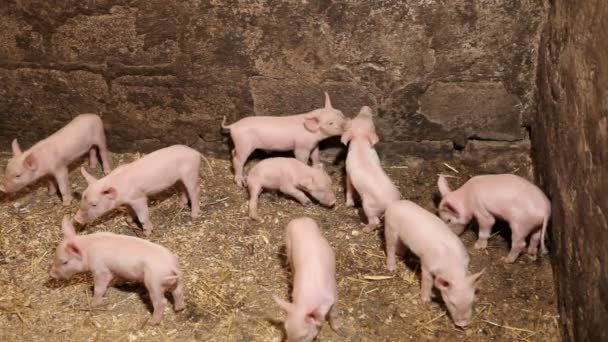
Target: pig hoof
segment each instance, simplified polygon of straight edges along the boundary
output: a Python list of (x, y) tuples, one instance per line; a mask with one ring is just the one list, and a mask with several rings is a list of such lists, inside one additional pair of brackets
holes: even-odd
[(363, 232), (368, 233), (373, 232), (375, 227), (373, 226), (368, 225), (363, 228)]
[(394, 264), (391, 264), (387, 265), (387, 267), (388, 271), (393, 272), (396, 270), (396, 265)]
[(72, 199), (70, 198), (68, 199), (64, 199), (62, 203), (64, 205), (62, 206), (67, 206), (71, 205)]
[(53, 188), (52, 189), (48, 189), (47, 193), (49, 196), (53, 196), (57, 194), (57, 190)]
[(487, 246), (487, 241), (478, 241), (474, 244), (474, 248), (477, 249), (485, 249)]
[(428, 296), (425, 295), (421, 296), (421, 299), (423, 303), (427, 304), (431, 302), (431, 296)]
[(505, 263), (511, 264), (515, 262), (516, 258), (515, 258), (508, 256), (506, 257), (504, 257), (503, 260)]
[(345, 205), (348, 207), (354, 207), (354, 201), (352, 200), (347, 200)]
[(151, 319), (149, 322), (150, 325), (159, 325), (161, 321), (161, 319)]

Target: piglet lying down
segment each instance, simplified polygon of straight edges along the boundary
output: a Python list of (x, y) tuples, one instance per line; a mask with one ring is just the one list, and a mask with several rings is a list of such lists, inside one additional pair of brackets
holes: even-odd
[(185, 308), (184, 297), (181, 281), (181, 273), (177, 257), (167, 249), (157, 244), (135, 237), (120, 235), (106, 232), (77, 236), (74, 229), (67, 216), (63, 218), (62, 227), (64, 238), (57, 248), (54, 263), (49, 273), (53, 279), (68, 279), (77, 273), (86, 272), (92, 272), (94, 279), (94, 296), (92, 305), (96, 306), (102, 303), (107, 288), (112, 279), (116, 277), (126, 280), (143, 282), (148, 290), (154, 309), (151, 324), (159, 324), (162, 318), (163, 311), (167, 303), (165, 292), (170, 291), (173, 297), (175, 310), (179, 311)]

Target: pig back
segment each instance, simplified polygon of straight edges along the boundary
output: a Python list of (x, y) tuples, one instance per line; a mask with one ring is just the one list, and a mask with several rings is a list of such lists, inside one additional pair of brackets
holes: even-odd
[(391, 231), (396, 231), (401, 241), (415, 254), (420, 258), (423, 264), (433, 260), (444, 260), (449, 259), (463, 261), (468, 264), (468, 255), (466, 249), (461, 241), (449, 228), (441, 219), (413, 202), (405, 200), (401, 200), (390, 204), (385, 213), (385, 220)]
[(331, 269), (332, 275), (335, 271), (335, 255), (330, 245), (321, 233), (319, 228), (315, 221), (310, 218), (305, 217), (292, 220), (288, 225), (286, 229), (286, 238), (287, 252), (294, 271), (299, 272), (305, 272), (305, 268), (310, 268)]
[(140, 279), (143, 275), (146, 269), (154, 269), (155, 273), (162, 274), (171, 275), (174, 271), (179, 270), (178, 259), (171, 251), (162, 246), (140, 238), (105, 232), (91, 234), (78, 237), (85, 241), (85, 247), (88, 251), (90, 262), (94, 263), (102, 263), (118, 276), (128, 279)]
[(194, 172), (198, 177), (198, 171), (200, 164), (200, 154), (195, 150), (183, 145), (174, 145), (153, 152), (131, 163), (116, 169), (110, 176), (122, 186), (149, 194), (161, 191), (168, 188), (184, 177), (191, 176)]
[(490, 212), (503, 218), (513, 215), (531, 215), (543, 218), (550, 210), (550, 202), (547, 197), (537, 186), (525, 179), (516, 175), (510, 174), (498, 174), (494, 175), (482, 175), (473, 177), (462, 187), (463, 191), (470, 192), (472, 196), (477, 197), (480, 203), (487, 208)]

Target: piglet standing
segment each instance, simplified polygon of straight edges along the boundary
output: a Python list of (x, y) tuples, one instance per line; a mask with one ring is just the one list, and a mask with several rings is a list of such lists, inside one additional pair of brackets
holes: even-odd
[(322, 164), (318, 164), (312, 167), (307, 165), (296, 159), (292, 158), (270, 158), (262, 161), (255, 165), (247, 174), (246, 181), (250, 195), (249, 206), (249, 216), (253, 219), (259, 219), (257, 212), (257, 203), (258, 197), (263, 189), (267, 189), (278, 190), (297, 199), (303, 205), (307, 205), (310, 201), (306, 195), (301, 190), (305, 191), (324, 205), (331, 207), (335, 204), (336, 198), (332, 190), (332, 182), (330, 177), (323, 169)]
[(167, 302), (165, 295), (167, 291), (171, 292), (174, 302), (174, 310), (179, 311), (185, 308), (183, 288), (181, 282), (181, 273), (177, 257), (164, 247), (136, 237), (127, 236), (104, 232), (77, 236), (74, 229), (67, 216), (63, 218), (62, 227), (64, 238), (57, 248), (54, 262), (49, 273), (53, 279), (68, 279), (77, 273), (86, 272), (92, 272), (94, 280), (94, 296), (92, 306), (102, 304), (106, 290), (113, 278), (143, 282), (148, 290), (154, 310), (151, 324), (159, 324), (162, 318), (163, 312)]
[(0, 185), (0, 191), (7, 193), (14, 193), (41, 178), (48, 175), (53, 176), (57, 184), (52, 179), (48, 179), (48, 192), (50, 196), (56, 194), (58, 186), (64, 205), (69, 205), (73, 199), (68, 175), (68, 165), (89, 151), (90, 168), (95, 168), (97, 164), (97, 147), (104, 173), (109, 174), (110, 166), (103, 125), (101, 118), (94, 114), (80, 114), (65, 126), (47, 138), (37, 143), (26, 151), (22, 152), (17, 140), (13, 140), (12, 145), (13, 157), (6, 166), (4, 181)]
[(440, 290), (443, 299), (453, 320), (457, 326), (464, 327), (470, 323), (475, 293), (475, 286), (484, 271), (472, 275), (468, 274), (469, 257), (465, 247), (461, 241), (447, 226), (441, 219), (411, 201), (403, 200), (392, 203), (385, 212), (385, 234), (387, 253), (387, 266), (390, 271), (394, 271), (396, 267), (395, 254), (402, 243), (421, 259), (421, 296), (423, 301), (427, 303), (431, 301), (431, 292), (433, 285)]
[(389, 204), (400, 199), (400, 192), (390, 179), (381, 166), (379, 158), (373, 146), (379, 141), (372, 118), (372, 112), (370, 107), (364, 106), (355, 118), (347, 122), (345, 130), (341, 138), (342, 143), (349, 146), (346, 162), (346, 206), (354, 206), (353, 193), (358, 192), (361, 198), (363, 209), (368, 221), (364, 231), (371, 232), (380, 222), (380, 218)]
[(276, 296), (272, 296), (277, 304), (287, 312), (287, 318), (285, 322), (285, 329), (288, 341), (313, 341), (327, 317), (333, 330), (338, 331), (340, 324), (338, 319), (337, 298), (337, 289), (335, 277), (335, 256), (331, 247), (322, 235), (317, 224), (313, 219), (305, 217), (292, 220), (286, 227), (286, 245), (287, 257), (294, 275), (292, 298), (293, 303), (288, 302)]
[(180, 187), (180, 204), (185, 207), (190, 199), (192, 218), (197, 218), (200, 214), (199, 199), (199, 168), (202, 155), (198, 151), (183, 145), (174, 145), (153, 152), (131, 163), (118, 167), (108, 175), (98, 180), (91, 175), (82, 167), (81, 171), (89, 186), (84, 190), (80, 208), (73, 219), (82, 224), (88, 222), (121, 205), (127, 205), (132, 208), (143, 227), (145, 236), (150, 236), (153, 226), (149, 218), (148, 201), (148, 196), (162, 191), (176, 184)]
[(329, 95), (325, 92), (325, 107), (307, 113), (288, 116), (253, 116), (244, 118), (230, 125), (225, 125), (225, 117), (222, 123), (222, 129), (229, 130), (234, 146), (232, 153), (232, 162), (235, 173), (234, 180), (240, 187), (243, 183), (243, 168), (250, 154), (257, 149), (269, 151), (294, 151), (295, 157), (307, 165), (311, 156), (313, 165), (320, 164), (318, 143), (325, 138), (342, 134), (345, 118), (342, 112), (332, 107)]
[(471, 220), (475, 218), (479, 226), (479, 236), (475, 245), (475, 249), (485, 249), (496, 217), (508, 222), (512, 233), (512, 244), (510, 252), (504, 260), (508, 263), (513, 263), (526, 246), (526, 237), (532, 233), (527, 253), (535, 259), (538, 253), (539, 241), (543, 255), (547, 253), (544, 241), (547, 227), (551, 214), (551, 205), (549, 200), (538, 187), (521, 177), (510, 174), (499, 174), (495, 175), (482, 175), (473, 177), (457, 190), (452, 192), (445, 176), (439, 176), (438, 185), (442, 198), (439, 207), (439, 215), (450, 227), (457, 234), (461, 234)]

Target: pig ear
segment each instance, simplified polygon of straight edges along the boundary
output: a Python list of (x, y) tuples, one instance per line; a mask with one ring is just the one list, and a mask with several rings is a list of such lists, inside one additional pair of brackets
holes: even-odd
[(323, 324), (324, 320), (323, 314), (317, 309), (316, 309), (311, 312), (307, 314), (306, 319), (308, 322), (318, 326), (320, 326)]
[(325, 108), (328, 109), (333, 109), (331, 102), (330, 97), (328, 93), (329, 92), (324, 92), (325, 98)]
[(369, 141), (372, 146), (379, 142), (379, 138), (376, 133), (375, 130), (371, 132), (367, 135)]
[(447, 290), (451, 287), (451, 283), (446, 279), (440, 276), (436, 276), (434, 280), (435, 287), (436, 287), (440, 290)]
[(319, 118), (313, 115), (314, 116), (309, 116), (305, 118), (304, 125), (305, 128), (309, 131), (313, 133), (314, 133), (318, 132), (320, 125), (320, 123)]
[(450, 188), (446, 177), (442, 175), (440, 175), (438, 179), (438, 187), (440, 192), (442, 196), (443, 197), (452, 191), (451, 190)]
[(74, 256), (79, 259), (82, 259), (82, 252), (80, 248), (79, 248), (73, 240), (66, 245), (66, 251), (70, 254)]
[(18, 156), (18, 155), (22, 154), (22, 152), (18, 142), (17, 139), (14, 139), (11, 144), (12, 150), (14, 156)]
[(479, 281), (480, 277), (482, 276), (486, 269), (487, 268), (481, 269), (483, 270), (470, 276), (469, 275), (469, 279), (472, 285), (476, 286)]
[(459, 211), (457, 210), (456, 206), (449, 201), (443, 201), (440, 207), (440, 209), (443, 209), (449, 211), (457, 217), (461, 216), (460, 215)]
[(341, 141), (344, 145), (348, 145), (348, 144), (352, 138), (352, 134), (348, 131), (343, 134), (342, 134), (340, 142)]
[(89, 173), (88, 173), (84, 167), (81, 167), (81, 173), (89, 185), (97, 181), (97, 179)]
[(76, 233), (73, 225), (72, 225), (68, 216), (64, 216), (63, 218), (62, 225), (62, 230), (63, 234), (66, 239), (70, 239), (76, 236)]
[(107, 187), (102, 190), (102, 194), (112, 200), (116, 199), (117, 193), (116, 189), (113, 187)]
[(288, 313), (293, 312), (295, 308), (294, 304), (292, 303), (290, 303), (279, 297), (275, 295), (272, 296), (275, 302), (284, 310)]
[(38, 165), (37, 158), (31, 153), (25, 158), (24, 162), (24, 166), (28, 169), (32, 171), (34, 171), (37, 169)]

